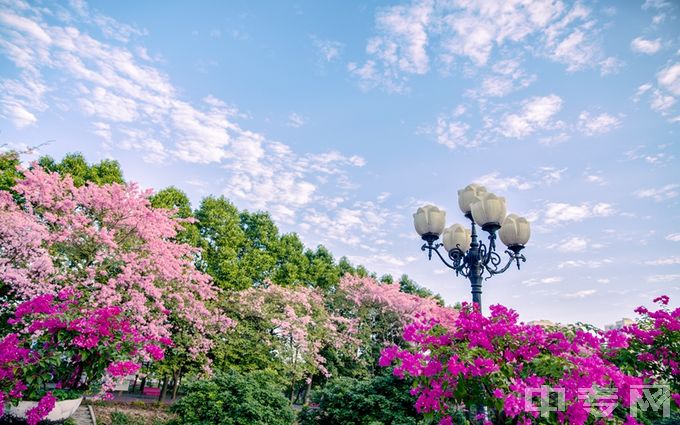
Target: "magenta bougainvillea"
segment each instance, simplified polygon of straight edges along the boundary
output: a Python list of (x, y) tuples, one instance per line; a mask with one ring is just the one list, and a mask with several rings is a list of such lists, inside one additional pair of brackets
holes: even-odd
[[(518, 322), (518, 313), (499, 305), (490, 306), (490, 316), (486, 317), (470, 304), (464, 304), (453, 326), (443, 326), (437, 318), (424, 314), (404, 329), (404, 339), (412, 344), (409, 348), (388, 347), (381, 353), (380, 366), (393, 366), (395, 376), (414, 378), (413, 395), (417, 395), (416, 409), (442, 425), (453, 424), (454, 420), (464, 414), (486, 424), (499, 423), (563, 423), (580, 425), (586, 423), (639, 423), (629, 413), (631, 404), (642, 396), (638, 386), (649, 384), (663, 384), (668, 386), (676, 403), (680, 404), (678, 377), (680, 308), (671, 311), (666, 308), (668, 297), (656, 299), (663, 307), (653, 313), (643, 308), (636, 310), (644, 316), (637, 324), (623, 329), (604, 332), (574, 327), (547, 329)], [(542, 389), (559, 389), (565, 400), (561, 409), (553, 403), (553, 411), (541, 410), (540, 399)]]
[[(150, 357), (143, 347), (155, 347), (162, 357), (163, 347), (168, 341), (151, 339), (139, 333), (122, 313), (122, 309), (117, 306), (89, 308), (81, 304), (81, 293), (65, 288), (55, 296), (48, 294), (39, 295), (18, 305), (13, 316), (8, 321), (11, 331), (0, 342), (0, 398), (5, 401), (25, 398), (39, 401), (38, 405), (28, 412), (27, 421), (32, 425), (46, 416), (54, 406), (55, 397), (53, 393), (77, 394), (100, 387), (107, 372), (112, 377), (119, 377), (134, 373), (141, 367), (140, 362)], [(0, 403), (0, 415), (4, 405)]]

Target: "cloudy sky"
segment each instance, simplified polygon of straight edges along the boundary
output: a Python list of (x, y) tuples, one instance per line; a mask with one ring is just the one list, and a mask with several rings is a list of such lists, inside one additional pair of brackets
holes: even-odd
[(81, 151), (92, 161), (111, 157), (120, 160), (127, 179), (156, 189), (175, 184), (189, 194), (195, 206), (205, 194), (224, 194), (241, 208), (269, 210), (283, 231), (296, 231), (310, 247), (320, 243), (380, 273), (407, 273), (451, 302), (470, 299), (468, 283), (435, 262), (427, 263), (412, 225), (411, 213), (422, 203), (433, 203), (448, 210), (448, 224), (465, 221), (457, 206), (456, 190), (474, 181), (507, 198), (508, 210), (531, 218), (533, 233), (522, 271), (513, 269), (484, 283), (484, 304), (502, 303), (517, 309), (524, 320), (587, 321), (601, 326), (632, 314), (632, 309), (665, 292), (676, 306), (680, 299), (680, 103), (680, 4), (670, 0), (573, 2), (553, 0), (465, 0), (394, 2), (115, 1), (27, 2), (20, 0), (0, 0), (0, 143), (13, 149), (52, 141), (40, 151), (58, 158), (68, 152)]

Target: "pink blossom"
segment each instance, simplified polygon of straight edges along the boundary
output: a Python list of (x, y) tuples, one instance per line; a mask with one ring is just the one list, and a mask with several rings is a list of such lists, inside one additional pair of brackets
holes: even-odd
[(107, 367), (107, 371), (111, 376), (116, 377), (120, 377), (134, 374), (141, 368), (140, 364), (130, 361), (113, 362)]
[(56, 403), (56, 398), (49, 392), (40, 399), (37, 406), (27, 411), (27, 415), (26, 420), (29, 425), (36, 425), (51, 412), (54, 408)]
[(150, 354), (154, 360), (161, 361), (164, 357), (164, 350), (156, 345), (150, 344), (144, 347), (146, 352)]

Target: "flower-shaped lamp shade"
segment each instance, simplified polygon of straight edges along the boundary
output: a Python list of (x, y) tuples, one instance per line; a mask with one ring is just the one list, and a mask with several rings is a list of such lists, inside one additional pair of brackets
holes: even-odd
[(420, 236), (427, 234), (441, 235), (445, 226), (445, 211), (433, 205), (427, 205), (419, 208), (413, 216), (415, 229)]
[(530, 224), (528, 220), (515, 214), (509, 214), (505, 219), (499, 232), (500, 239), (505, 245), (509, 247), (526, 245), (530, 237)]
[(474, 221), (481, 226), (496, 224), (500, 226), (506, 215), (506, 211), (505, 198), (499, 197), (492, 193), (486, 192), (479, 195), (479, 201), (472, 204), (471, 206), (471, 210)]
[(483, 193), (488, 193), (485, 187), (475, 183), (473, 183), (462, 189), (458, 190), (458, 200), (459, 206), (461, 210), (464, 214), (470, 213), (471, 209), (471, 204), (475, 202), (479, 201), (479, 196)]
[(442, 241), (447, 252), (449, 252), (454, 249), (458, 249), (463, 252), (465, 252), (469, 249), (471, 242), (471, 235), (470, 230), (459, 224), (455, 224), (445, 229), (442, 235)]

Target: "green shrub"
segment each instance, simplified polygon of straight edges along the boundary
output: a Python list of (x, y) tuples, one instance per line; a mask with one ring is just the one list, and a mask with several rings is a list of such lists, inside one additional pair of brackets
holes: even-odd
[(194, 382), (188, 386), (186, 395), (172, 406), (171, 410), (179, 417), (171, 423), (180, 425), (291, 425), (294, 421), (294, 414), (287, 399), (283, 394), (283, 388), (275, 383), (277, 378), (274, 374), (265, 372), (254, 372), (247, 374), (240, 374), (236, 372), (218, 373), (213, 379)]
[(132, 421), (130, 417), (126, 414), (122, 412), (116, 411), (115, 411), (111, 413), (111, 425), (131, 425)]
[(420, 424), (420, 417), (413, 407), (415, 399), (408, 394), (408, 384), (391, 376), (378, 376), (367, 380), (360, 380), (349, 378), (338, 378), (331, 381), (321, 389), (315, 392), (313, 399), (318, 404), (318, 408), (303, 408), (298, 417), (298, 425), (415, 425)]

